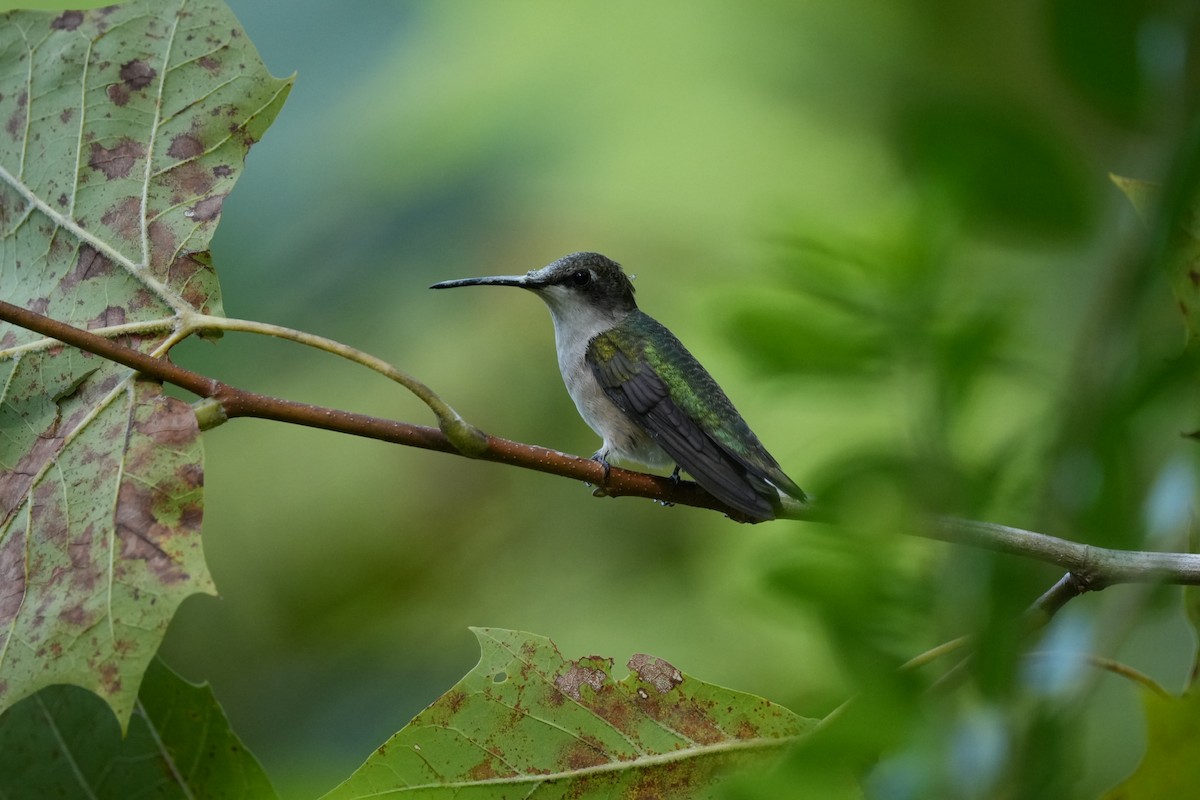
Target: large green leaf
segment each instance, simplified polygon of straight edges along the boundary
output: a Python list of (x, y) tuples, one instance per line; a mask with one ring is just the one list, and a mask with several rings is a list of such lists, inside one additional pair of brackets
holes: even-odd
[[(207, 251), (224, 200), (241, 170), (246, 153), (277, 113), (291, 84), (271, 77), (231, 12), (218, 0), (142, 1), (85, 12), (14, 12), (0, 16), (0, 298), (160, 355), (183, 334), (189, 312), (220, 313), (219, 287)], [(191, 593), (212, 591), (199, 542), (203, 473), (197, 426), (189, 407), (129, 370), (0, 322), (0, 710), (51, 683), (71, 683), (96, 691), (110, 703), (123, 725), (132, 711), (140, 679), (179, 603)]]
[(1156, 800), (1160, 798), (1193, 796), (1200, 778), (1200, 694), (1193, 690), (1181, 697), (1162, 697), (1148, 691), (1143, 694), (1143, 703), (1146, 714), (1147, 740), (1146, 755), (1134, 773), (1104, 796), (1104, 800)]
[[(1173, 293), (1187, 329), (1189, 342), (1195, 341), (1200, 335), (1200, 204), (1194, 203), (1183, 210), (1182, 214), (1170, 227), (1164, 257)], [(1161, 213), (1161, 186), (1153, 182), (1133, 178), (1111, 175), (1113, 181), (1127, 197), (1141, 218), (1149, 224), (1154, 224), (1155, 215)]]
[(520, 631), (474, 628), (481, 647), (481, 661), (456, 685), (377, 750), (353, 776), (326, 796), (325, 800), (342, 800), (405, 794), (425, 798), (537, 798), (659, 798), (704, 796), (720, 768), (735, 764), (770, 763), (783, 747), (809, 732), (816, 723), (758, 697), (712, 685), (687, 676), (663, 660), (635, 654), (627, 663), (631, 673), (618, 683), (611, 678), (613, 659), (595, 656), (567, 662), (549, 639)]
[(128, 733), (124, 738), (109, 710), (93, 695), (75, 687), (59, 686), (48, 688), (14, 706), (0, 718), (0, 798), (49, 798), (86, 797), (98, 800), (124, 800), (138, 796), (163, 800), (190, 798), (268, 800), (276, 795), (260, 765), (231, 731), (221, 709), (207, 687), (189, 684), (155, 659), (146, 673)]

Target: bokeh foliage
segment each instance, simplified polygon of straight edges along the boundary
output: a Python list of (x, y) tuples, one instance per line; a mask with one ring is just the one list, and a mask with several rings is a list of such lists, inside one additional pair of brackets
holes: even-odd
[[(188, 675), (211, 679), (233, 722), (287, 797), (308, 797), (331, 786), (473, 663), (468, 624), (546, 632), (567, 652), (654, 652), (710, 680), (748, 689), (816, 718), (855, 695), (839, 723), (779, 771), (730, 786), (733, 797), (778, 797), (798, 785), (844, 792), (841, 767), (859, 770), (872, 797), (1089, 797), (1122, 779), (1141, 758), (1145, 720), (1134, 688), (1088, 667), (1083, 652), (1119, 657), (1179, 690), (1192, 663), (1193, 640), (1175, 590), (1122, 587), (1074, 601), (1039, 639), (1022, 638), (1021, 611), (1059, 576), (1043, 566), (903, 537), (929, 509), (1005, 522), (1112, 547), (1182, 547), (1195, 491), (1196, 374), (1166, 275), (1168, 234), (1193, 199), (1196, 184), (1197, 12), (1189, 2), (1091, 4), (1072, 0), (815, 4), (703, 2), (681, 7), (625, 3), (377, 6), (255, 0), (232, 4), (274, 73), (301, 72), (289, 106), (229, 201), (215, 245), (227, 310), (343, 338), (397, 362), (433, 385), (474, 422), (497, 434), (587, 454), (596, 447), (556, 377), (545, 312), (527, 297), (430, 297), (422, 288), (438, 278), (526, 270), (574, 249), (600, 249), (638, 274), (639, 299), (707, 364), (791, 475), (850, 521), (837, 530), (787, 524), (743, 528), (697, 511), (591, 499), (582, 487), (487, 465), (247, 421), (205, 435), (209, 488), (204, 545), (222, 600), (189, 600), (173, 627), (165, 656)], [(178, 360), (253, 389), (393, 416), (419, 417), (419, 406), (347, 369), (267, 343), (232, 339), (179, 350)], [(913, 673), (897, 669), (911, 655), (968, 632), (976, 647), (947, 687), (928, 689), (955, 657)], [(1144, 227), (1106, 177), (1110, 172), (1162, 183), (1165, 198)]]
[[(833, 7), (707, 2), (689, 8), (521, 3), (494, 10), (422, 4), (350, 19), (299, 3), (237, 8), (273, 70), (301, 75), (272, 147), (257, 150), (217, 242), (235, 311), (311, 328), (370, 347), (425, 378), (485, 430), (586, 454), (596, 446), (558, 383), (544, 309), (522, 295), (427, 296), (422, 287), (441, 278), (524, 270), (581, 247), (608, 253), (638, 275), (639, 300), (705, 361), (792, 476), (855, 520), (845, 531), (779, 525), (738, 528), (696, 512), (590, 499), (580, 486), (300, 431), (221, 430), (211, 437), (209, 554), (225, 601), (186, 606), (172, 645), (175, 660), (206, 671), (271, 770), (302, 784), (301, 753), (329, 759), (318, 783), (359, 760), (329, 747), (329, 734), (370, 747), (437, 695), (473, 661), (466, 625), (504, 625), (550, 634), (565, 652), (655, 651), (709, 679), (749, 689), (813, 717), (872, 687), (821, 750), (796, 755), (795, 774), (842, 759), (863, 770), (877, 796), (1090, 796), (1132, 771), (1142, 753), (1144, 720), (1134, 689), (1083, 666), (1082, 650), (1122, 657), (1177, 690), (1191, 662), (1191, 633), (1179, 614), (1176, 591), (1120, 588), (1076, 601), (1038, 642), (1021, 641), (1020, 612), (1059, 575), (1024, 561), (913, 541), (899, 534), (930, 507), (1113, 546), (1180, 546), (1179, 497), (1193, 491), (1194, 393), (1154, 224), (1142, 226), (1107, 177), (1110, 172), (1183, 185), (1196, 92), (1190, 8), (1152, 3), (1106, 18), (1072, 2), (851, 4)], [(190, 363), (261, 388), (381, 413), (404, 413), (390, 391), (261, 343), (237, 341), (239, 367), (228, 342), (186, 354)], [(953, 690), (927, 697), (923, 690), (952, 660), (910, 675), (895, 670), (909, 656), (966, 632), (980, 645)], [(222, 658), (202, 650), (218, 632), (229, 645)], [(760, 796), (779, 797), (779, 785), (758, 777)], [(346, 63), (319, 60), (325, 39)], [(268, 382), (257, 363), (279, 365)]]

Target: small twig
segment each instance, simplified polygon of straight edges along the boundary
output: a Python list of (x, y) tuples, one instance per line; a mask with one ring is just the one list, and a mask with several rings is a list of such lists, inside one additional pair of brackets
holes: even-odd
[(470, 455), (484, 447), (484, 435), (469, 423), (427, 385), (376, 356), (328, 338), (281, 326), (249, 320), (221, 317), (188, 312), (182, 316), (182, 335), (216, 331), (244, 332), (271, 336), (322, 350), (368, 368), (403, 386), (428, 406), (438, 419), (440, 428), (455, 444), (458, 450)]
[(1032, 622), (1035, 629), (1042, 627), (1050, 621), (1053, 617), (1067, 602), (1091, 589), (1086, 582), (1073, 572), (1068, 572), (1061, 578), (1048, 590), (1035, 601), (1026, 614)]
[[(1033, 633), (1047, 625), (1056, 613), (1070, 600), (1089, 590), (1088, 586), (1073, 573), (1068, 572), (1027, 609), (1024, 617), (1028, 623), (1027, 635)], [(914, 657), (902, 665), (901, 669), (914, 669), (929, 663), (943, 655), (961, 649), (970, 643), (971, 636), (962, 636), (937, 646)], [(931, 688), (935, 690), (943, 690), (956, 684), (962, 677), (973, 654), (968, 653), (938, 678)]]
[(915, 656), (900, 666), (901, 671), (917, 669), (945, 655), (956, 651), (968, 645), (972, 638), (968, 636), (961, 636), (938, 645)]
[[(1079, 655), (1092, 666), (1110, 672), (1140, 685), (1163, 699), (1175, 699), (1173, 695), (1160, 684), (1148, 675), (1133, 667), (1113, 659), (1088, 653)], [(1058, 654), (1040, 651), (1034, 651), (1027, 655), (1032, 658), (1057, 658)]]
[(1104, 657), (1089, 654), (1086, 659), (1094, 666), (1111, 672), (1141, 685), (1163, 699), (1174, 699), (1174, 695), (1167, 691), (1162, 685), (1146, 674), (1126, 664)]

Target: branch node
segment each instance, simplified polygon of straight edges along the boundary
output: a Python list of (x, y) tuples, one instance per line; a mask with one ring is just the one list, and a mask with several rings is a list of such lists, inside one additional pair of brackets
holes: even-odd
[(192, 407), (201, 431), (211, 430), (229, 420), (223, 404), (219, 400), (212, 398), (205, 398), (193, 403)]
[(446, 417), (439, 415), (439, 427), (456, 450), (464, 456), (475, 458), (480, 457), (489, 450), (489, 438), (486, 433), (472, 425), (456, 414), (451, 417)]

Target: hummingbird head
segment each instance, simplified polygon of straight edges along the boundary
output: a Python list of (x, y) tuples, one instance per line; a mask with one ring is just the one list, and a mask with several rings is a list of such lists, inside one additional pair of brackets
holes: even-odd
[(618, 263), (598, 253), (578, 252), (563, 257), (539, 269), (531, 271), (522, 276), (495, 276), (444, 281), (429, 287), (437, 289), (474, 285), (514, 286), (529, 290), (540, 296), (549, 308), (556, 325), (582, 326), (591, 329), (602, 330), (617, 323), (637, 308), (632, 284)]

